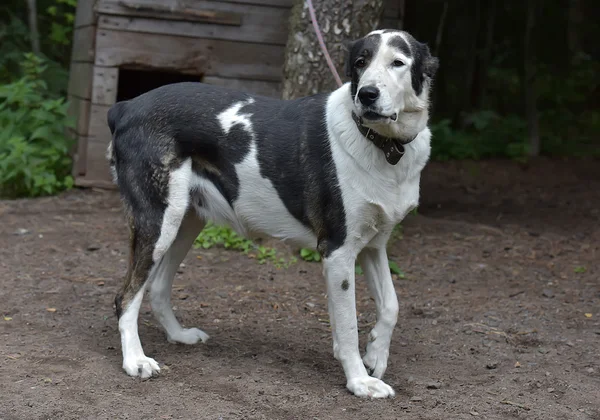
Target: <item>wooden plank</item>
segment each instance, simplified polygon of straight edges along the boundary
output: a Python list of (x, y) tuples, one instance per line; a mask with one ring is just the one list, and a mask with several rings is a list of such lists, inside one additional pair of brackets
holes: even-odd
[(86, 136), (88, 133), (89, 122), (90, 112), (90, 107), (91, 103), (90, 100), (79, 98), (71, 95), (67, 97), (69, 102), (68, 115), (75, 117), (76, 125), (74, 131), (77, 135), (81, 135)]
[(141, 34), (132, 32), (99, 30), (97, 34), (95, 64), (99, 66), (110, 67), (126, 66), (130, 68), (152, 68), (178, 71), (183, 73), (246, 79), (280, 81), (284, 56), (284, 47), (269, 45), (249, 43), (242, 44), (230, 41), (191, 38), (153, 34)]
[(81, 0), (77, 2), (75, 17), (75, 23), (74, 27), (78, 28), (94, 24), (95, 22), (96, 16), (94, 12), (94, 6), (97, 0)]
[(116, 102), (118, 86), (118, 77), (119, 71), (118, 67), (106, 67), (94, 66), (92, 97), (92, 102), (96, 104), (107, 105), (111, 105)]
[(90, 99), (92, 86), (93, 67), (93, 63), (86, 63), (72, 62), (70, 66), (68, 90), (68, 94), (79, 98)]
[(214, 85), (227, 87), (245, 92), (276, 98), (281, 98), (281, 86), (279, 82), (262, 81), (243, 79), (234, 79), (210, 76), (208, 77), (204, 77), (202, 81), (205, 83)]
[(87, 134), (89, 125), (90, 107), (91, 104), (89, 100), (82, 99), (72, 96), (68, 97), (69, 102), (68, 115), (73, 116), (76, 120), (76, 124), (75, 129), (68, 129), (68, 135), (76, 141), (72, 151), (72, 155), (74, 159), (73, 170), (73, 176), (84, 174), (86, 167), (87, 143)]
[(108, 161), (106, 157), (107, 148), (112, 136), (107, 122), (107, 113), (110, 107), (109, 105), (92, 104), (90, 113), (89, 134), (87, 141), (85, 179), (93, 181), (111, 181)]
[(87, 163), (87, 146), (88, 140), (86, 136), (77, 135), (77, 148), (73, 156), (73, 162), (72, 175), (75, 177), (85, 175), (86, 171)]
[(196, 2), (191, 4), (146, 0), (111, 0), (100, 3), (96, 9), (97, 13), (109, 15), (117, 15), (129, 17), (142, 17), (154, 19), (184, 21), (211, 23), (223, 25), (227, 25), (240, 26), (242, 22), (242, 14), (238, 12), (234, 12), (229, 9), (222, 10), (214, 9), (210, 5), (199, 7), (200, 5)]
[(90, 26), (83, 27), (74, 29), (71, 61), (80, 62), (94, 62), (94, 42), (96, 30), (95, 24)]
[(243, 42), (258, 42), (285, 46), (288, 35), (288, 25), (290, 10), (279, 8), (229, 4), (213, 1), (206, 1), (207, 6), (214, 10), (231, 10), (243, 16), (243, 24), (239, 27), (208, 23), (200, 24), (195, 22), (149, 19), (141, 17), (133, 18), (125, 16), (99, 15), (99, 28), (108, 29), (149, 33), (155, 33), (211, 39), (232, 40)]
[[(288, 8), (288, 9), (293, 6), (294, 0), (220, 0), (219, 3), (236, 4), (254, 5), (271, 7)], [(144, 3), (151, 1), (155, 3), (171, 4), (177, 2), (177, 0), (144, 0)], [(114, 0), (97, 0), (97, 8), (102, 7), (104, 3), (114, 3)], [(189, 1), (189, 0), (182, 3), (201, 3), (201, 1), (195, 0)]]
[(79, 187), (88, 188), (96, 188), (110, 190), (116, 190), (119, 188), (112, 181), (87, 179), (85, 176), (75, 177), (75, 186)]

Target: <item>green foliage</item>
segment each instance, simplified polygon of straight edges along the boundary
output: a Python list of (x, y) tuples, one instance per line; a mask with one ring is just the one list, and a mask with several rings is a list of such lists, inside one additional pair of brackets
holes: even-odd
[(468, 159), (476, 160), (493, 157), (500, 157), (517, 158), (527, 155), (527, 142), (526, 123), (524, 119), (516, 115), (510, 115), (503, 117), (492, 111), (486, 110), (472, 113), (466, 117), (470, 125), (469, 129), (456, 130), (452, 129), (450, 119), (445, 119), (431, 125), (432, 135), (432, 158), (437, 160)]
[(301, 258), (305, 261), (312, 262), (317, 262), (321, 261), (321, 256), (319, 252), (313, 249), (307, 248), (303, 248), (300, 250), (300, 254)]
[(577, 266), (574, 268), (574, 272), (578, 274), (581, 274), (586, 272), (587, 271), (585, 267), (583, 266)]
[(251, 241), (237, 234), (230, 228), (226, 226), (218, 226), (210, 221), (196, 239), (194, 244), (194, 248), (201, 248), (208, 249), (217, 246), (221, 246), (227, 249), (238, 251), (256, 259), (259, 264), (263, 264), (269, 262), (278, 268), (287, 268), (298, 260), (294, 257), (286, 258), (278, 255), (277, 251), (273, 248), (255, 244)]
[(21, 64), (23, 76), (17, 81), (0, 86), (0, 166), (0, 195), (7, 197), (30, 196), (30, 197), (54, 194), (73, 185), (73, 180), (70, 174), (71, 161), (68, 156), (71, 143), (66, 135), (65, 128), (74, 126), (74, 121), (66, 115), (68, 104), (61, 98), (56, 98), (49, 92), (46, 82), (41, 78), (46, 68), (44, 60), (28, 52)]

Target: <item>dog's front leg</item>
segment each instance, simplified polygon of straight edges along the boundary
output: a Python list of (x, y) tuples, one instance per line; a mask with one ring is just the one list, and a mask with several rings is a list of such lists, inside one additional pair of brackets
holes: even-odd
[(365, 248), (359, 255), (359, 261), (364, 272), (369, 289), (375, 301), (377, 310), (377, 321), (369, 336), (366, 353), (363, 359), (365, 366), (371, 370), (373, 376), (381, 379), (386, 371), (392, 334), (397, 321), (399, 307), (396, 293), (390, 272), (385, 243), (381, 246), (376, 248)]
[(342, 364), (347, 381), (346, 387), (354, 394), (361, 397), (381, 398), (392, 397), (396, 394), (392, 388), (379, 379), (369, 376), (361, 359), (358, 344), (358, 335), (355, 300), (355, 255), (341, 247), (324, 259), (323, 264), (324, 275), (326, 279), (328, 294), (329, 311), (333, 336), (334, 348), (334, 355)]

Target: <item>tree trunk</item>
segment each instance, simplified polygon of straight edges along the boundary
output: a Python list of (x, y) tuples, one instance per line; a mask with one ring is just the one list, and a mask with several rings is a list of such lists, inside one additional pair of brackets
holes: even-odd
[(490, 63), (492, 50), (494, 43), (494, 31), (496, 16), (496, 0), (489, 0), (488, 5), (485, 38), (484, 46), (477, 63), (477, 69), (471, 96), (472, 97), (471, 101), (473, 109), (481, 109), (485, 104), (486, 89), (489, 63)]
[(436, 33), (435, 44), (433, 54), (435, 56), (439, 56), (440, 48), (445, 27), (446, 19), (449, 5), (447, 0), (445, 0), (443, 4), (443, 8), (438, 25)]
[[(283, 71), (283, 99), (291, 99), (337, 89), (336, 81), (329, 68), (316, 36), (306, 2), (302, 0), (296, 0), (291, 12), (289, 33), (286, 50)], [(346, 42), (363, 36), (372, 30), (378, 27), (383, 11), (383, 0), (357, 0), (353, 1), (335, 0), (313, 0), (317, 20), (326, 46), (339, 75), (343, 80), (344, 74), (344, 62), (346, 55)]]
[(405, 10), (406, 12), (405, 4), (405, 0), (397, 0), (398, 2), (398, 11), (399, 9), (398, 18), (398, 27), (397, 29), (403, 30), (405, 27)]
[(524, 41), (524, 86), (526, 111), (528, 127), (529, 143), (530, 146), (529, 151), (530, 156), (538, 156), (540, 152), (540, 146), (539, 127), (537, 107), (537, 95), (535, 87), (535, 73), (532, 40), (535, 23), (536, 4), (536, 0), (527, 0), (527, 17)]
[(31, 44), (32, 50), (34, 54), (39, 55), (41, 54), (40, 46), (40, 42), (38, 26), (37, 21), (37, 9), (36, 0), (27, 0), (28, 10), (29, 12), (28, 17), (30, 34)]
[(463, 89), (460, 102), (461, 105), (458, 110), (458, 120), (460, 128), (465, 128), (468, 124), (468, 115), (472, 109), (472, 101), (471, 103), (473, 84), (476, 77), (478, 54), (478, 41), (480, 36), (481, 22), (481, 0), (475, 0), (475, 12), (474, 21), (470, 28), (470, 32), (471, 36), (469, 40), (468, 50)]
[(568, 14), (567, 37), (568, 45), (571, 61), (573, 60), (582, 49), (581, 44), (580, 33), (579, 33), (583, 20), (582, 0), (569, 0)]

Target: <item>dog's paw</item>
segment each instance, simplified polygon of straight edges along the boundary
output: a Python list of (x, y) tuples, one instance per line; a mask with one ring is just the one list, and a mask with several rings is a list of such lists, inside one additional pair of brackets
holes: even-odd
[(365, 355), (362, 360), (370, 375), (378, 379), (382, 379), (387, 368), (389, 353), (387, 349), (380, 349), (373, 345), (369, 345), (371, 346), (367, 346), (367, 351)]
[(382, 398), (393, 398), (395, 394), (394, 390), (388, 385), (379, 379), (368, 376), (362, 377), (352, 379), (347, 382), (347, 389), (355, 395), (359, 397)]
[(192, 328), (188, 329), (182, 329), (179, 331), (170, 335), (168, 335), (167, 340), (172, 343), (181, 343), (191, 345), (195, 344), (201, 341), (204, 343), (209, 339), (209, 335), (203, 331), (197, 328)]
[(124, 361), (123, 368), (129, 376), (138, 377), (146, 379), (158, 374), (160, 372), (160, 368), (157, 362), (154, 359), (144, 356), (139, 357)]
[(387, 367), (389, 355), (389, 338), (387, 341), (385, 336), (380, 336), (374, 328), (370, 333), (365, 355), (362, 360), (364, 365), (371, 376), (380, 379), (382, 379)]

